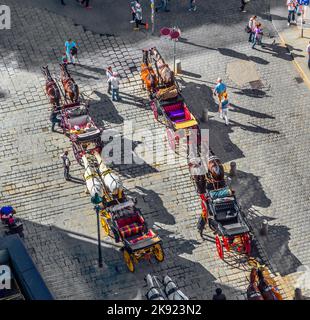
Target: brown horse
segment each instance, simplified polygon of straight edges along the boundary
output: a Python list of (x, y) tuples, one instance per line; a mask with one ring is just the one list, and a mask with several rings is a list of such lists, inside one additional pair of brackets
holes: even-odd
[(79, 90), (78, 86), (70, 75), (65, 64), (60, 64), (61, 72), (61, 80), (65, 93), (65, 97), (70, 97), (68, 98), (72, 101), (70, 102), (78, 102), (79, 96)]
[(258, 269), (257, 273), (259, 281), (258, 286), (258, 287), (262, 295), (264, 300), (282, 300), (282, 298), (280, 294), (276, 289), (271, 280), (264, 276), (263, 271), (260, 269)]
[(45, 76), (46, 80), (45, 88), (47, 96), (48, 96), (53, 107), (54, 106), (60, 106), (60, 102), (61, 98), (60, 94), (59, 89), (56, 83), (52, 77), (48, 68), (48, 66), (43, 66), (41, 69), (44, 76)]
[(257, 282), (257, 270), (256, 268), (252, 268), (250, 275), (250, 283), (247, 289), (247, 296), (248, 300), (264, 300), (264, 299), (258, 287)]
[(224, 170), (223, 166), (220, 161), (216, 156), (210, 156), (208, 160), (208, 183), (213, 184), (213, 188), (216, 189), (222, 188), (225, 184), (224, 177)]
[(170, 70), (169, 66), (165, 62), (161, 56), (156, 48), (155, 47), (150, 49), (150, 53), (155, 61), (155, 63), (156, 69), (163, 83), (164, 84), (168, 86), (173, 85), (175, 84), (175, 80), (173, 71)]
[(151, 93), (151, 94), (155, 92), (155, 90), (158, 85), (158, 80), (149, 60), (149, 54), (148, 50), (143, 50), (143, 57), (141, 65), (141, 71), (140, 75), (142, 82), (142, 87), (147, 89), (147, 91)]

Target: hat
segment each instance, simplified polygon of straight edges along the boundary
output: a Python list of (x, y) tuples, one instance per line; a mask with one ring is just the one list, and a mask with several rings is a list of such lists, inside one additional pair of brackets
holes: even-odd
[(74, 128), (76, 130), (80, 130), (80, 127), (77, 125), (75, 125)]

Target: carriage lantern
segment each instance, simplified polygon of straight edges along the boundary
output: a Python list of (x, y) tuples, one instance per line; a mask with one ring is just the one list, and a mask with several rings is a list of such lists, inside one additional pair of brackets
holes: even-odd
[(176, 43), (180, 37), (181, 36), (181, 32), (179, 28), (175, 27), (171, 28), (165, 27), (160, 30), (160, 35), (165, 38), (167, 38), (174, 41), (173, 56), (173, 67), (174, 75), (176, 72)]

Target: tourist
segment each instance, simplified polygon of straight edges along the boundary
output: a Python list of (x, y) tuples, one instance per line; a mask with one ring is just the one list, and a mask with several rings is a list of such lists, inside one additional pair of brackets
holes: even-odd
[(160, 5), (155, 8), (155, 11), (158, 12), (159, 10), (167, 12), (171, 11), (167, 9), (168, 4), (168, 0), (161, 0), (161, 1)]
[(295, 12), (296, 4), (296, 0), (287, 0), (288, 16), (288, 26), (290, 26), (291, 22), (295, 22)]
[(222, 102), (221, 100), (220, 107), (220, 118), (225, 120), (225, 125), (227, 126), (229, 125), (228, 112), (229, 105), (228, 96), (227, 92), (224, 92)]
[(262, 44), (262, 40), (263, 32), (261, 23), (258, 22), (257, 21), (256, 26), (254, 30), (254, 36), (253, 41), (252, 48), (253, 50), (256, 44), (262, 45), (260, 44)]
[(216, 83), (217, 83), (213, 91), (213, 94), (218, 96), (219, 103), (219, 107), (220, 109), (220, 104), (222, 100), (223, 95), (226, 91), (226, 85), (223, 83), (221, 78), (218, 78)]
[(136, 14), (135, 16), (136, 10), (136, 5), (140, 2), (137, 0), (133, 1), (131, 1), (130, 4), (132, 16), (132, 21), (131, 19), (130, 23), (135, 23)]
[(148, 23), (143, 23), (142, 20), (143, 19), (142, 16), (142, 8), (140, 4), (138, 3), (137, 2), (135, 9), (136, 7), (135, 18), (136, 27), (133, 29), (137, 31), (139, 30), (139, 25), (144, 25), (146, 30), (147, 28), (148, 30)]
[(71, 163), (68, 156), (68, 151), (66, 151), (61, 155), (61, 159), (63, 160), (64, 173), (64, 177), (66, 181), (69, 181), (70, 179), (70, 173), (69, 175), (70, 167)]
[(68, 64), (72, 63), (75, 64), (75, 56), (77, 52), (77, 46), (75, 42), (70, 38), (65, 42), (65, 50), (67, 57)]
[(190, 0), (189, 11), (196, 11), (197, 9), (196, 4), (196, 0)]
[(241, 2), (240, 11), (245, 13), (246, 12), (245, 7), (248, 2), (250, 2), (250, 0), (241, 0)]
[(213, 294), (213, 299), (211, 300), (226, 300), (226, 298), (225, 294), (222, 293), (222, 289), (220, 288), (216, 288), (215, 292), (217, 293), (214, 296)]
[(306, 50), (308, 55), (308, 67), (310, 70), (310, 40)]
[(118, 101), (120, 100), (119, 93), (119, 81), (120, 83), (119, 77), (117, 72), (113, 72), (113, 73), (112, 77), (108, 80), (111, 84), (112, 92), (112, 101)]
[(111, 92), (111, 82), (109, 81), (110, 79), (113, 75), (112, 67), (110, 65), (106, 70), (107, 81), (108, 85), (108, 91), (107, 91), (109, 95)]
[(253, 43), (254, 39), (255, 32), (255, 28), (257, 21), (257, 16), (252, 16), (249, 21), (248, 25), (249, 31), (249, 39), (248, 41), (252, 43)]

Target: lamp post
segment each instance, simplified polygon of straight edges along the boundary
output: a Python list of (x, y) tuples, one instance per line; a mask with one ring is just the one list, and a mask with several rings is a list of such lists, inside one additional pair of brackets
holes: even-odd
[(94, 197), (91, 200), (92, 203), (95, 204), (94, 210), (96, 211), (97, 221), (97, 228), (98, 246), (98, 264), (99, 268), (101, 268), (103, 267), (102, 258), (101, 243), (100, 228), (100, 208), (99, 203), (103, 202), (102, 201), (102, 198), (96, 193)]

